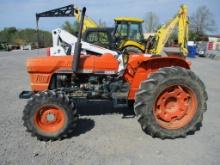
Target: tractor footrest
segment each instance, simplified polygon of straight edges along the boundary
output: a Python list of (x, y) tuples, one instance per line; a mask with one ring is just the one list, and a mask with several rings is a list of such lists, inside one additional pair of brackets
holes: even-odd
[(128, 102), (127, 97), (128, 93), (127, 92), (125, 93), (112, 93), (113, 105), (114, 109), (115, 108), (127, 107), (128, 106)]
[(19, 94), (19, 98), (22, 99), (30, 99), (34, 93), (33, 91), (23, 91)]

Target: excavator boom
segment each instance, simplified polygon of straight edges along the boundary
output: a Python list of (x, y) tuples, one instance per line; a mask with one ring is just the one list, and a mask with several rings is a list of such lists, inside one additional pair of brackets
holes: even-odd
[(179, 43), (181, 53), (185, 56), (187, 56), (188, 52), (186, 47), (186, 43), (188, 39), (188, 9), (186, 5), (181, 5), (180, 9), (173, 19), (172, 19), (162, 26), (156, 33), (154, 37), (154, 42), (151, 47), (147, 50), (149, 53), (159, 55), (162, 51), (165, 45), (171, 34), (176, 26), (178, 26), (178, 45)]
[[(98, 26), (98, 24), (91, 18), (87, 16), (86, 15), (84, 19), (83, 32), (87, 31), (86, 30), (86, 29), (93, 28), (97, 28)], [(76, 21), (80, 22), (81, 15), (82, 13), (81, 9), (77, 8), (75, 8), (74, 13), (74, 17), (78, 20)]]

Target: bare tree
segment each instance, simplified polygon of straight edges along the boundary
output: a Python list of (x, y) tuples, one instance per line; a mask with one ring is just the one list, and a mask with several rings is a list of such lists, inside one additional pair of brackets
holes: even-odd
[(194, 12), (190, 18), (190, 30), (195, 33), (199, 35), (202, 35), (206, 33), (207, 32), (212, 32), (216, 31), (216, 27), (214, 17), (210, 10), (205, 6), (199, 6), (195, 12)]
[(159, 19), (157, 15), (155, 13), (151, 12), (147, 12), (146, 14), (145, 21), (145, 27), (147, 32), (152, 32), (156, 31), (159, 25)]
[(98, 26), (101, 27), (106, 27), (106, 22), (101, 19), (99, 19)]

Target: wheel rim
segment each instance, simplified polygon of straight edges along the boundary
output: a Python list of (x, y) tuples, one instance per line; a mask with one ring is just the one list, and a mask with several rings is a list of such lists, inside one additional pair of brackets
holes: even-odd
[(154, 117), (155, 117), (158, 124), (162, 127), (168, 129), (176, 129), (181, 128), (187, 125), (193, 118), (197, 110), (197, 99), (195, 93), (189, 88), (185, 86), (181, 85), (174, 85), (167, 88), (161, 92), (156, 101), (154, 111)]
[(40, 129), (42, 132), (51, 133), (55, 133), (57, 132), (64, 127), (65, 123), (65, 115), (64, 111), (60, 108), (56, 106), (50, 105), (48, 106), (44, 106), (39, 109), (34, 115), (34, 120), (35, 124), (39, 130)]

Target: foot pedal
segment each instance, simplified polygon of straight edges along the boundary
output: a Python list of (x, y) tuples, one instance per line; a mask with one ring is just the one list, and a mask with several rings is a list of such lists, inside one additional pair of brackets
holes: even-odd
[(19, 94), (19, 98), (22, 99), (30, 99), (34, 94), (34, 92), (32, 91), (23, 91)]

